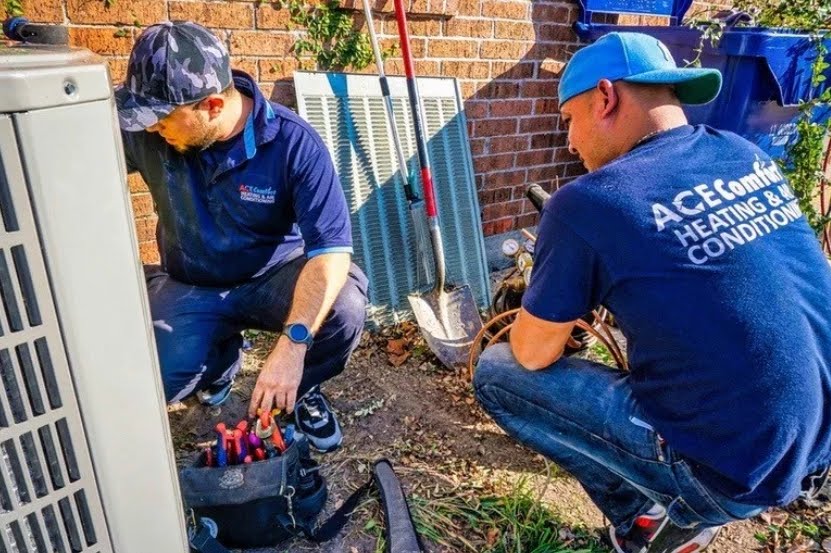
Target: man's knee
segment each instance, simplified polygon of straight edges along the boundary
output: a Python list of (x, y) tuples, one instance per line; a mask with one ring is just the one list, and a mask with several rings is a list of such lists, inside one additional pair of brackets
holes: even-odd
[(355, 275), (351, 273), (333, 304), (332, 308), (326, 323), (343, 332), (345, 337), (352, 338), (360, 335), (364, 327), (366, 319), (366, 307), (367, 303), (366, 280), (362, 273)]
[(514, 358), (509, 343), (500, 343), (483, 350), (474, 373), (473, 382), (476, 398), (486, 411), (492, 412), (496, 409), (505, 409), (503, 393), (506, 388), (505, 385), (513, 379), (521, 376), (520, 371), (522, 370)]

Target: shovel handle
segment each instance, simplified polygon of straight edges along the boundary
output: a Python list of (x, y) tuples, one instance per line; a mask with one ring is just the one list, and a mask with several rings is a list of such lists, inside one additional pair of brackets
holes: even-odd
[(394, 6), (407, 83), (410, 106), (412, 112), (423, 190), (426, 211), (428, 218), (433, 219), (437, 218), (437, 211), (431, 172), (421, 110), (421, 101), (415, 78), (411, 49), (404, 4), (403, 0), (394, 0)]

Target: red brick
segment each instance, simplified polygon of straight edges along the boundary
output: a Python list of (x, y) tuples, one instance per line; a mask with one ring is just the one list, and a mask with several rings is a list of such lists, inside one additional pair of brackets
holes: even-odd
[(488, 79), (490, 68), (488, 62), (470, 61), (442, 61), (442, 76), (455, 77), (465, 79)]
[(148, 217), (141, 217), (134, 220), (139, 244), (140, 243), (153, 241), (155, 238), (155, 232), (157, 220), (157, 216), (152, 216)]
[(474, 136), (478, 137), (497, 136), (512, 134), (516, 132), (517, 126), (517, 119), (512, 118), (508, 119), (492, 119), (477, 121), (475, 123), (475, 131)]
[(515, 60), (523, 58), (526, 53), (531, 49), (533, 43), (529, 42), (503, 41), (492, 41), (488, 40), (482, 42), (480, 57), (483, 59), (492, 59)]
[(540, 64), (540, 76), (546, 75), (552, 77), (559, 77), (565, 67), (566, 63), (562, 61), (553, 60), (547, 59), (549, 60), (543, 60)]
[(160, 260), (158, 249), (155, 241), (138, 244), (141, 261), (146, 264), (158, 264)]
[(486, 101), (469, 101), (464, 104), (465, 113), (468, 119), (481, 119), (487, 117), (489, 103)]
[[(61, 0), (22, 0), (22, 14), (29, 20), (33, 22), (44, 23), (64, 23), (64, 17)], [(6, 2), (0, 3), (0, 19), (4, 19), (9, 15), (6, 10)]]
[(492, 189), (519, 185), (528, 183), (527, 170), (523, 168), (509, 171), (497, 172), (486, 174), (484, 177), (484, 189)]
[(543, 98), (534, 100), (534, 113), (547, 115), (548, 114), (554, 114), (559, 113), (559, 103), (557, 99), (549, 98)]
[(275, 83), (271, 92), (268, 97), (273, 101), (289, 107), (294, 107), (296, 104), (296, 96), (293, 81), (289, 80), (287, 81), (279, 81)]
[[(440, 66), (440, 62), (433, 60), (420, 60), (416, 59), (414, 65), (414, 69), (417, 76), (437, 76), (441, 75)], [(389, 75), (404, 75), (405, 73), (403, 62), (401, 59), (387, 59), (385, 62), (385, 72)], [(370, 69), (374, 67), (374, 63), (366, 69), (368, 73), (375, 73)]]
[(528, 2), (515, 2), (499, 0), (485, 0), (482, 5), (482, 16), (495, 18), (508, 19), (524, 20), (528, 19)]
[(277, 5), (269, 3), (261, 3), (256, 10), (256, 27), (259, 29), (274, 29), (287, 30), (291, 28), (292, 24), (290, 20), (289, 11), (286, 9), (279, 9)]
[(476, 58), (478, 45), (476, 41), (464, 40), (436, 39), (432, 39), (427, 41), (427, 56), (434, 58), (460, 58), (471, 59)]
[(512, 136), (493, 137), (489, 139), (489, 153), (493, 154), (505, 152), (516, 152), (526, 150), (529, 145), (529, 137), (526, 135), (516, 135)]
[(254, 20), (252, 6), (244, 3), (212, 2), (180, 2), (169, 2), (170, 20), (185, 20), (192, 21), (207, 27), (235, 29), (245, 29), (252, 28)]
[(557, 96), (557, 82), (552, 80), (550, 81), (535, 81), (523, 82), (521, 86), (521, 97), (534, 97), (551, 98)]
[(487, 236), (499, 234), (506, 232), (514, 228), (514, 217), (508, 217), (500, 220), (487, 222), (483, 227), (484, 234)]
[(495, 26), (494, 37), (501, 39), (524, 40), (534, 41), (535, 37), (534, 27), (533, 23), (521, 22), (495, 21)]
[(116, 0), (108, 3), (101, 0), (66, 0), (66, 8), (69, 21), (76, 24), (132, 24), (149, 25), (167, 19), (166, 3), (158, 0)]
[(258, 63), (260, 76), (259, 80), (266, 81), (270, 81), (282, 79), (291, 79), (294, 72), (300, 69), (300, 62), (295, 58), (287, 58), (285, 59), (260, 59)]
[(560, 175), (561, 165), (550, 165), (552, 166), (530, 168), (528, 171), (528, 181), (530, 182), (549, 181), (554, 179)]
[(446, 22), (445, 29), (446, 36), (461, 36), (481, 38), (489, 38), (493, 37), (493, 22), (489, 20), (471, 19), (461, 19), (455, 18)]
[(255, 81), (259, 81), (259, 72), (257, 59), (252, 57), (232, 56), (231, 59), (231, 64), (232, 68), (246, 72), (253, 77)]
[(517, 228), (526, 228), (534, 226), (538, 224), (539, 214), (535, 211), (530, 213), (526, 213), (517, 217), (515, 223)]
[(483, 92), (481, 97), (491, 99), (505, 99), (518, 98), (520, 95), (520, 83), (516, 81), (495, 80), (488, 83), (487, 87)]
[(107, 58), (106, 60), (110, 71), (111, 79), (114, 84), (118, 84), (123, 83), (126, 77), (128, 58), (124, 57), (118, 58)]
[(517, 63), (513, 61), (509, 62), (497, 61), (491, 62), (491, 78), (496, 79), (511, 79), (522, 80), (532, 78), (534, 73), (534, 62), (523, 62)]
[(127, 180), (130, 193), (132, 194), (149, 191), (146, 184), (138, 172), (128, 174)]
[(504, 217), (511, 216), (515, 216), (521, 213), (523, 201), (511, 201), (487, 205), (482, 208), (482, 218), (487, 221), (494, 220)]
[(565, 25), (541, 25), (538, 29), (538, 39), (544, 41), (567, 42), (572, 42), (577, 40), (576, 36), (571, 26)]
[(531, 133), (556, 131), (558, 118), (557, 116), (552, 115), (548, 116), (539, 116), (520, 119), (520, 133)]
[(410, 19), (408, 22), (408, 29), (411, 36), (416, 36), (433, 37), (441, 35), (441, 21), (434, 19)]
[(518, 153), (515, 162), (516, 167), (528, 167), (547, 164), (551, 162), (552, 158), (552, 152), (549, 148), (545, 150), (535, 150)]
[(487, 139), (470, 139), (470, 147), (472, 156), (476, 156), (481, 155), (485, 152), (486, 142), (487, 144)]
[(131, 198), (134, 215), (137, 218), (150, 215), (154, 213), (153, 208), (153, 203), (151, 195), (148, 193), (139, 193), (131, 195)]
[(563, 147), (567, 145), (567, 133), (561, 133), (545, 132), (547, 133), (531, 135), (531, 149), (541, 149), (548, 148)]
[(230, 54), (239, 55), (278, 56), (286, 56), (290, 54), (290, 50), (294, 42), (294, 38), (289, 35), (266, 31), (253, 32), (251, 31), (233, 31), (230, 35)]
[(553, 159), (555, 163), (567, 163), (580, 160), (577, 156), (569, 151), (568, 147), (562, 147), (554, 149), (554, 155)]
[(557, 23), (570, 24), (572, 20), (570, 9), (565, 6), (551, 4), (536, 0), (532, 2), (532, 20), (536, 23)]
[[(399, 40), (397, 37), (397, 30), (395, 26), (393, 26), (393, 31), (388, 32), (396, 37), (396, 38), (383, 39), (379, 38), (379, 44), (383, 52), (384, 51), (388, 51), (392, 48), (395, 48), (395, 57), (401, 59), (401, 50), (399, 46)], [(410, 51), (413, 58), (421, 58), (425, 57), (426, 45), (426, 39), (420, 38), (411, 38), (410, 43)]]
[(481, 4), (480, 0), (460, 0), (458, 7), (458, 15), (463, 16), (477, 16), (481, 15)]
[(101, 55), (129, 55), (133, 42), (133, 31), (130, 29), (119, 29), (115, 27), (105, 27), (87, 28), (77, 27), (69, 29), (70, 43), (73, 46), (83, 47)]
[(574, 163), (568, 164), (564, 166), (564, 170), (562, 174), (563, 177), (570, 177), (579, 176), (585, 174), (586, 170), (582, 163)]
[(486, 173), (494, 171), (502, 170), (513, 167), (514, 153), (509, 153), (507, 154), (494, 155), (486, 156), (478, 156), (473, 160), (474, 172), (477, 173)]
[(490, 108), (490, 115), (493, 117), (519, 116), (531, 114), (532, 108), (532, 100), (507, 100), (505, 101), (496, 101), (491, 103)]
[(667, 17), (653, 16), (643, 16), (641, 20), (640, 25), (647, 26), (666, 26), (669, 24), (669, 20)]

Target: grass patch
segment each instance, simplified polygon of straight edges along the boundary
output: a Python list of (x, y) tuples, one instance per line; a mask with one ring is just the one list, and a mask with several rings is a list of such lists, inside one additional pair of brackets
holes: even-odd
[(596, 342), (589, 347), (586, 356), (589, 360), (601, 363), (608, 366), (616, 366), (615, 360), (606, 347), (599, 342)]
[[(506, 495), (479, 497), (462, 493), (432, 498), (414, 495), (409, 500), (418, 531), (423, 538), (450, 550), (489, 553), (608, 553), (608, 548), (597, 535), (584, 528), (575, 528), (564, 525), (555, 514), (532, 494), (525, 481), (520, 481)], [(371, 519), (363, 529), (371, 531), (378, 539), (376, 553), (384, 550), (383, 528)]]

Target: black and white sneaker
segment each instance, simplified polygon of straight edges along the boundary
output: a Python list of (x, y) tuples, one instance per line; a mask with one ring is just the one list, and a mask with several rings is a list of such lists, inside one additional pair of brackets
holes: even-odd
[(232, 377), (231, 379), (224, 382), (216, 383), (211, 384), (207, 389), (201, 390), (196, 393), (197, 398), (202, 405), (209, 407), (216, 407), (222, 405), (230, 396), (234, 380)]
[(656, 504), (650, 511), (638, 517), (630, 531), (624, 535), (620, 534), (614, 527), (610, 527), (610, 538), (616, 553), (697, 553), (703, 551), (714, 541), (722, 527), (718, 526), (713, 527), (681, 528), (675, 525), (670, 521), (664, 508)]
[(306, 435), (312, 447), (318, 451), (324, 453), (332, 452), (340, 447), (343, 437), (339, 423), (327, 399), (320, 390), (319, 386), (315, 386), (306, 393), (295, 405), (295, 420), (298, 431)]

